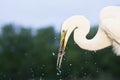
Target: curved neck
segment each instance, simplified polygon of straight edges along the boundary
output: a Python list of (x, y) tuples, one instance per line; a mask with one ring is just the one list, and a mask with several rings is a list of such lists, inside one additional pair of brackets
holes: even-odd
[(80, 29), (76, 29), (74, 32), (74, 40), (78, 45), (80, 47), (84, 49), (85, 49), (89, 50), (94, 51), (102, 49), (111, 45), (111, 41), (104, 32), (101, 28), (99, 28), (97, 33), (94, 38), (90, 39), (87, 39), (86, 36), (87, 34), (85, 33), (89, 33), (84, 30), (85, 31), (81, 31), (82, 26)]
[(62, 32), (64, 29), (67, 33), (66, 32), (65, 42), (67, 43), (69, 37), (72, 32), (74, 31), (74, 40), (81, 48), (89, 50), (94, 50), (92, 51), (97, 50), (98, 50), (102, 49), (111, 45), (111, 41), (107, 36), (103, 30), (101, 28), (101, 24), (100, 26), (97, 33), (94, 38), (90, 39), (87, 39), (86, 36), (89, 32), (90, 30), (90, 22), (83, 16), (73, 16), (71, 17), (65, 21), (62, 27)]

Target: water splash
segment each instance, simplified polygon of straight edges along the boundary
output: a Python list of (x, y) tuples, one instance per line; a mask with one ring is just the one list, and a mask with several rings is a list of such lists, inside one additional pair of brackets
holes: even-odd
[(60, 75), (61, 75), (61, 71), (60, 68), (57, 68), (57, 76)]

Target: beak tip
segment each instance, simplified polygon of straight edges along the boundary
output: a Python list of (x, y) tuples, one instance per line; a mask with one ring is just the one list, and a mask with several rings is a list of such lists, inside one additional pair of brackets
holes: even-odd
[(58, 55), (57, 64), (57, 68), (60, 68), (61, 66), (63, 55), (64, 54), (59, 53)]

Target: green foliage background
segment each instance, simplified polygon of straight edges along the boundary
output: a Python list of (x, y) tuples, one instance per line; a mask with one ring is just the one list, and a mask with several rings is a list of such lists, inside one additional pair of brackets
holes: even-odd
[[(52, 26), (48, 26), (47, 28), (38, 29), (34, 35), (32, 29), (25, 28), (21, 27), (22, 28), (17, 28), (18, 26), (11, 24), (7, 24), (9, 25), (2, 26), (2, 28), (0, 34), (0, 80), (120, 80), (120, 56), (116, 56), (113, 52), (112, 50), (112, 46), (95, 52), (93, 51), (89, 51), (81, 49), (75, 44), (73, 40), (73, 36), (71, 35), (66, 49), (66, 53), (64, 57), (61, 69), (61, 73), (58, 74), (59, 71), (56, 69), (56, 65), (57, 55), (59, 47), (60, 33), (56, 32)], [(97, 31), (97, 27), (92, 27), (91, 31), (90, 32), (87, 36), (87, 38), (91, 39), (95, 35)]]

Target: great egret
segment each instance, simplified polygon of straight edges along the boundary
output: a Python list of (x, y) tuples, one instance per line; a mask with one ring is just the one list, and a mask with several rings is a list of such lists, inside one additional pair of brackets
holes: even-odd
[(76, 15), (71, 17), (64, 21), (63, 25), (62, 26), (61, 33), (60, 48), (57, 61), (57, 66), (60, 68), (62, 60), (62, 56), (63, 58), (65, 48), (70, 35), (74, 30), (74, 40), (77, 45), (81, 48), (88, 50), (93, 51), (99, 50), (112, 45), (113, 47), (114, 52), (118, 55), (120, 55), (120, 7), (118, 6), (108, 6), (110, 7), (106, 7), (101, 10), (100, 15), (98, 32), (96, 33), (95, 37), (91, 39), (87, 39), (86, 36), (89, 33), (90, 29), (90, 24), (89, 20), (88, 20), (83, 16)]

